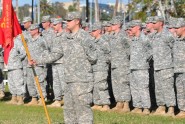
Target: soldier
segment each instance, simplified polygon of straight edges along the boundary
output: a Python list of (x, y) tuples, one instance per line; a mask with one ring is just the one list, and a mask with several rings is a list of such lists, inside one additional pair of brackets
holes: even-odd
[(180, 110), (180, 113), (177, 114), (176, 117), (181, 118), (185, 118), (185, 89), (184, 91), (185, 85), (185, 57), (184, 59), (185, 51), (185, 20), (183, 18), (180, 18), (176, 19), (174, 27), (176, 28), (176, 40), (174, 44), (173, 50), (174, 56), (174, 69), (176, 80), (177, 99), (178, 106)]
[(104, 30), (104, 34), (108, 34), (109, 35), (111, 33), (112, 29), (111, 25), (109, 21), (104, 21), (102, 25), (103, 26), (105, 31)]
[(3, 49), (1, 45), (0, 46), (0, 99), (4, 98), (5, 94), (4, 91), (4, 87), (3, 78), (4, 80), (3, 75), (4, 61), (3, 58)]
[[(62, 58), (58, 60), (53, 63), (52, 64), (53, 80), (53, 87), (54, 95), (55, 99), (54, 97), (55, 102), (48, 106), (53, 107), (60, 107), (61, 105), (62, 96), (64, 96), (64, 89), (65, 85), (64, 78), (64, 67), (63, 58)], [(62, 42), (66, 42), (65, 40), (61, 40), (66, 36), (66, 32), (62, 29), (62, 18), (55, 18), (53, 21), (53, 27), (55, 31), (56, 33), (57, 31), (57, 34), (55, 38), (54, 39), (52, 44), (55, 44), (59, 42), (63, 47), (67, 46)], [(53, 45), (52, 46), (53, 48)]]
[(131, 20), (130, 28), (132, 36), (132, 39), (130, 47), (130, 68), (131, 72), (130, 77), (130, 86), (133, 104), (134, 108), (135, 106), (134, 110), (131, 111), (134, 113), (142, 113), (142, 109), (143, 107), (143, 114), (144, 114), (148, 115), (150, 112), (150, 110), (149, 110), (151, 106), (149, 90), (149, 72), (148, 74), (149, 65), (150, 49), (152, 48), (150, 48), (148, 39), (146, 38), (144, 34), (142, 34), (141, 27), (141, 21), (139, 20), (133, 20), (132, 22)]
[[(30, 42), (28, 41), (32, 39), (31, 35), (29, 31), (29, 29), (32, 23), (32, 18), (30, 17), (24, 17), (22, 22), (25, 30), (22, 32), (22, 33), (24, 37), (26, 42)], [(25, 97), (24, 95), (25, 98), (28, 97), (27, 84), (26, 80), (27, 82), (27, 71), (26, 73), (27, 69), (27, 67), (28, 61), (26, 56), (22, 61), (23, 65), (24, 80), (25, 90)], [(18, 39), (21, 40), (18, 42), (22, 42), (22, 40), (20, 36), (19, 37)]]
[(23, 97), (25, 93), (24, 77), (25, 78), (23, 75), (24, 75), (23, 68), (23, 64), (22, 59), (23, 61), (26, 57), (26, 54), (22, 43), (20, 37), (21, 36), (17, 36), (14, 40), (14, 47), (11, 49), (9, 58), (8, 63), (8, 81), (10, 93), (12, 94), (12, 98), (11, 101), (8, 102), (8, 104), (15, 104), (20, 105), (24, 104)]
[[(27, 43), (29, 51), (30, 51), (31, 58), (34, 60), (36, 60), (40, 58), (40, 54), (47, 49), (45, 45), (44, 37), (43, 39), (39, 34), (39, 25), (37, 24), (32, 24), (30, 27), (30, 33), (32, 37), (32, 39), (31, 41)], [(40, 99), (38, 104), (38, 102), (37, 98), (40, 96), (35, 83), (33, 72), (31, 66), (28, 65), (27, 68), (27, 81), (28, 91), (30, 95), (32, 98), (31, 102), (28, 103), (28, 105), (37, 105), (37, 104), (41, 105), (42, 103)], [(39, 81), (42, 91), (44, 98), (46, 98), (46, 86), (45, 82), (46, 74), (46, 69), (44, 64), (40, 64), (40, 65), (35, 66), (35, 70), (37, 75), (38, 75)]]
[[(50, 52), (52, 42), (54, 37), (56, 36), (56, 34), (52, 28), (51, 25), (51, 19), (49, 15), (46, 16), (43, 16), (42, 19), (42, 27), (45, 29), (42, 31), (42, 35), (45, 40), (43, 41), (45, 41), (45, 45)], [(47, 93), (49, 97), (49, 91), (50, 87), (52, 90), (53, 86), (53, 81), (52, 72), (52, 68), (51, 64), (47, 64), (47, 79), (46, 77), (47, 83)]]
[(130, 111), (129, 103), (131, 99), (130, 91), (129, 74), (130, 73), (129, 66), (129, 44), (126, 38), (125, 33), (124, 35), (121, 31), (122, 21), (119, 17), (116, 17), (111, 20), (113, 34), (111, 36), (110, 46), (111, 48), (111, 64), (112, 84), (113, 92), (115, 99), (117, 103), (115, 108), (113, 109), (118, 110), (120, 110), (124, 112), (126, 112)]
[(81, 29), (80, 30), (81, 14), (78, 12), (69, 12), (66, 17), (67, 23), (67, 27), (71, 32), (67, 38), (67, 42), (70, 44), (66, 51), (69, 55), (65, 58), (65, 78), (66, 86), (64, 98), (65, 103), (64, 106), (64, 120), (66, 124), (72, 124), (76, 123), (81, 124), (93, 124), (93, 114), (90, 105), (92, 102), (92, 96), (93, 80), (94, 82), (93, 76), (93, 72), (91, 64), (95, 64), (97, 57), (96, 50), (93, 41), (92, 37), (86, 32)]
[(174, 76), (172, 53), (172, 50), (174, 39), (171, 33), (165, 28), (164, 27), (164, 21), (162, 17), (156, 16), (155, 15), (153, 24), (154, 23), (153, 27), (156, 32), (153, 38), (152, 43), (153, 56), (154, 64), (154, 72), (155, 84), (155, 88), (156, 100), (158, 108), (154, 114), (157, 115), (165, 115), (166, 113), (166, 107), (168, 107), (168, 110), (167, 115), (172, 116), (174, 115), (174, 107), (176, 104), (174, 88), (174, 80), (173, 76)]
[(93, 65), (93, 70), (95, 81), (94, 80), (93, 97), (93, 102), (94, 104), (93, 108), (98, 109), (99, 109), (102, 111), (106, 111), (110, 109), (109, 104), (110, 106), (110, 99), (109, 101), (110, 96), (109, 95), (107, 79), (108, 73), (108, 68), (109, 66), (107, 56), (110, 52), (110, 49), (109, 44), (106, 40), (101, 37), (102, 36), (101, 31), (102, 33), (102, 28), (101, 23), (94, 23), (91, 30), (92, 30), (91, 33), (92, 36), (95, 37), (95, 44), (97, 51), (97, 55), (98, 55), (97, 59), (97, 63)]

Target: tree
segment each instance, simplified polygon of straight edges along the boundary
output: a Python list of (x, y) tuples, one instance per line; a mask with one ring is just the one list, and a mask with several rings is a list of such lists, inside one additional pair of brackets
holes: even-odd
[(41, 16), (46, 15), (55, 15), (54, 10), (54, 8), (49, 4), (47, 0), (41, 0), (40, 2)]
[(67, 11), (64, 9), (64, 4), (59, 2), (55, 2), (52, 6), (53, 6), (55, 15), (59, 16), (64, 18), (65, 16)]

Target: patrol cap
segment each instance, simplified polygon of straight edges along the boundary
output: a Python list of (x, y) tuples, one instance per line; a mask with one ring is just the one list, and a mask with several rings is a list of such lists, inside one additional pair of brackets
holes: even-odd
[(164, 18), (161, 16), (154, 16), (153, 23), (156, 23), (162, 21), (160, 22), (164, 22)]
[(48, 16), (43, 16), (42, 18), (42, 22), (50, 22), (51, 20), (50, 15), (46, 15)]
[(102, 29), (102, 24), (99, 22), (97, 22), (93, 24), (91, 28), (91, 31), (93, 31), (97, 30)]
[(122, 24), (122, 17), (120, 16), (116, 16), (109, 22), (113, 25), (118, 24)]
[(31, 24), (30, 28), (28, 29), (32, 30), (37, 29), (39, 28), (39, 24), (35, 23), (36, 24)]
[(89, 23), (84, 21), (82, 21), (82, 27), (89, 27)]
[(73, 11), (75, 12), (71, 12), (67, 13), (66, 18), (65, 16), (65, 20), (72, 20), (77, 19), (81, 19), (81, 13), (77, 11)]
[(154, 21), (154, 16), (151, 16), (146, 18), (146, 23), (153, 23)]
[(52, 24), (55, 18), (50, 18), (50, 21)]
[(180, 28), (185, 26), (185, 20), (182, 18), (178, 18), (176, 23), (175, 28)]
[(32, 18), (30, 17), (24, 17), (22, 23), (31, 22), (32, 22)]
[(142, 26), (142, 24), (141, 20), (132, 20), (129, 25), (130, 29), (132, 27), (138, 26)]
[(61, 18), (55, 18), (53, 21), (54, 26), (55, 25), (59, 23), (62, 23), (63, 19)]
[(105, 27), (110, 27), (111, 25), (112, 24), (108, 21), (103, 21), (102, 26)]

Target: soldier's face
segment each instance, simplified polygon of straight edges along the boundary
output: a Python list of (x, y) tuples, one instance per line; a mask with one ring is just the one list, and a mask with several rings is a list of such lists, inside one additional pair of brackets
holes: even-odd
[(33, 29), (35, 30), (30, 30), (30, 33), (32, 37), (33, 37), (38, 34), (39, 29)]
[(55, 31), (59, 31), (62, 27), (62, 25), (60, 24), (57, 24), (53, 25), (53, 27)]
[(153, 29), (153, 25), (155, 24), (151, 23), (147, 23), (146, 26), (147, 29), (152, 30)]
[(27, 22), (23, 23), (25, 29), (27, 29), (31, 26), (31, 22)]
[(101, 30), (95, 30), (91, 32), (91, 35), (96, 38), (98, 37), (98, 36), (101, 32)]
[(42, 25), (45, 30), (47, 28), (50, 27), (50, 22), (42, 22)]
[(73, 30), (78, 26), (79, 26), (80, 22), (80, 20), (79, 19), (76, 19), (72, 20), (67, 20), (67, 28), (72, 31)]
[(112, 25), (111, 27), (113, 31), (114, 31), (120, 28), (120, 24), (114, 24), (116, 25)]
[(153, 25), (153, 28), (157, 30), (158, 29), (163, 26), (163, 22), (159, 21), (157, 22)]
[(183, 34), (183, 30), (184, 32), (185, 30), (184, 31), (185, 27), (180, 27), (182, 28), (177, 28), (176, 31), (177, 36), (181, 36)]

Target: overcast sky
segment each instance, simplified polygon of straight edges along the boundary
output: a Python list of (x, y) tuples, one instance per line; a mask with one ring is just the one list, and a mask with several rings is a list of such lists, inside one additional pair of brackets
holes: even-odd
[[(30, 4), (31, 5), (32, 0), (18, 0), (19, 2), (19, 6), (21, 6), (25, 4)], [(99, 0), (99, 3), (113, 3), (116, 1), (114, 0)], [(52, 2), (57, 2), (55, 1), (64, 2), (69, 2), (73, 0), (52, 0)], [(124, 4), (125, 3), (128, 3), (128, 0), (122, 0)], [(82, 4), (83, 3), (87, 0), (81, 0)], [(13, 0), (13, 4), (15, 5), (15, 0)], [(95, 0), (89, 0), (89, 2), (93, 1)], [(37, 0), (33, 0), (36, 2), (37, 2)]]

